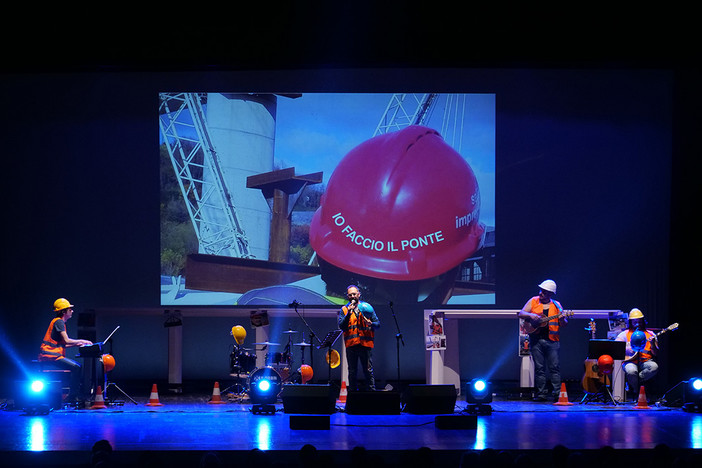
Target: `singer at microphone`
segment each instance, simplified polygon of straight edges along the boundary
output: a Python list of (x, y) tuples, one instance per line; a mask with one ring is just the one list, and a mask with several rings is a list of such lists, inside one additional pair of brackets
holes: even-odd
[(375, 383), (372, 359), (372, 349), (374, 345), (374, 339), (375, 329), (379, 328), (380, 322), (372, 306), (368, 303), (360, 300), (360, 291), (357, 286), (352, 285), (347, 288), (348, 303), (340, 309), (338, 316), (339, 327), (344, 333), (344, 337), (348, 367), (349, 391), (358, 391), (357, 368), (360, 360), (365, 379), (365, 386), (362, 390), (375, 390)]

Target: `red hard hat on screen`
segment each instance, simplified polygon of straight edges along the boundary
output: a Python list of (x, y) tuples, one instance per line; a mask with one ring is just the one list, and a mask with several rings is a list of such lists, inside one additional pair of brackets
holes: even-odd
[(333, 173), (310, 226), (310, 242), (319, 257), (335, 266), (354, 273), (390, 280), (409, 281), (435, 277), (457, 266), (481, 246), (485, 226), (479, 222), (480, 196), (475, 174), (465, 159), (446, 143), (436, 130), (416, 125), (398, 131), (373, 137), (354, 148), (343, 158)]

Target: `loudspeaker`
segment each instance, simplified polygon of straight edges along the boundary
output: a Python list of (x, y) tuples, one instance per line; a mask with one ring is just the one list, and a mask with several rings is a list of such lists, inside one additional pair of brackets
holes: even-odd
[(289, 384), (283, 386), (281, 397), (283, 402), (283, 409), (285, 413), (312, 414), (333, 414), (335, 410), (336, 399), (338, 390), (336, 390), (329, 385), (302, 384), (302, 385)]
[(403, 394), (404, 411), (413, 414), (449, 414), (454, 413), (457, 396), (456, 387), (450, 384), (444, 385), (418, 385), (409, 385), (405, 390)]
[(400, 401), (400, 393), (392, 391), (363, 391), (361, 392), (348, 392), (345, 410), (346, 414), (377, 415), (393, 415), (400, 414), (401, 410)]
[(435, 417), (435, 427), (438, 429), (477, 429), (477, 415), (440, 415)]
[(290, 429), (297, 430), (330, 430), (330, 416), (310, 416), (290, 415)]

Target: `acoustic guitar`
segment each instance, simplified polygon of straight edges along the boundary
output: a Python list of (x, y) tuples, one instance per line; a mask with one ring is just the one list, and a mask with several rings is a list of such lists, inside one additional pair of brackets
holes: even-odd
[[(588, 393), (599, 393), (604, 383), (604, 374), (598, 370), (598, 359), (586, 359), (584, 362), (584, 374), (582, 380), (582, 388)], [(594, 340), (596, 335), (596, 324), (594, 319), (590, 319), (589, 328), (585, 328), (591, 332), (591, 339)]]
[[(674, 323), (654, 335), (654, 337), (650, 339), (647, 339), (647, 343), (670, 331), (674, 331), (679, 327), (679, 323)], [(637, 351), (634, 355), (626, 358), (622, 363), (625, 364), (637, 360), (641, 352)]]
[(544, 316), (537, 319), (529, 320), (531, 319), (524, 319), (523, 326), (523, 330), (528, 334), (534, 333), (536, 331), (540, 328), (546, 326), (549, 321), (555, 320), (559, 319), (563, 317), (568, 317), (574, 315), (574, 311), (564, 311), (558, 315), (550, 316)]

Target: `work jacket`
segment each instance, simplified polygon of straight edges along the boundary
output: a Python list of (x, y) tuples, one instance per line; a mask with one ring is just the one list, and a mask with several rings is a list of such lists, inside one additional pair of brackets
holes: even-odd
[[(549, 316), (556, 316), (562, 313), (562, 307), (557, 301), (551, 300), (546, 314), (544, 314), (544, 304), (541, 303), (538, 296), (536, 296), (531, 299), (531, 312), (535, 314), (541, 314)], [(559, 334), (559, 327), (560, 321), (555, 319), (548, 322), (548, 336), (551, 341), (560, 341)]]
[(63, 319), (60, 317), (55, 317), (50, 323), (40, 347), (40, 351), (38, 359), (41, 361), (54, 361), (65, 357), (65, 343), (57, 341), (52, 338), (52, 332), (57, 321)]
[[(377, 317), (371, 305), (361, 301), (358, 305), (359, 315), (349, 312), (348, 305), (342, 307), (339, 319), (339, 327), (343, 330), (346, 347), (360, 345), (371, 348), (374, 348), (374, 330), (371, 322), (377, 322)], [(365, 320), (360, 318), (360, 312), (364, 312)], [(348, 315), (348, 321), (345, 320)]]

